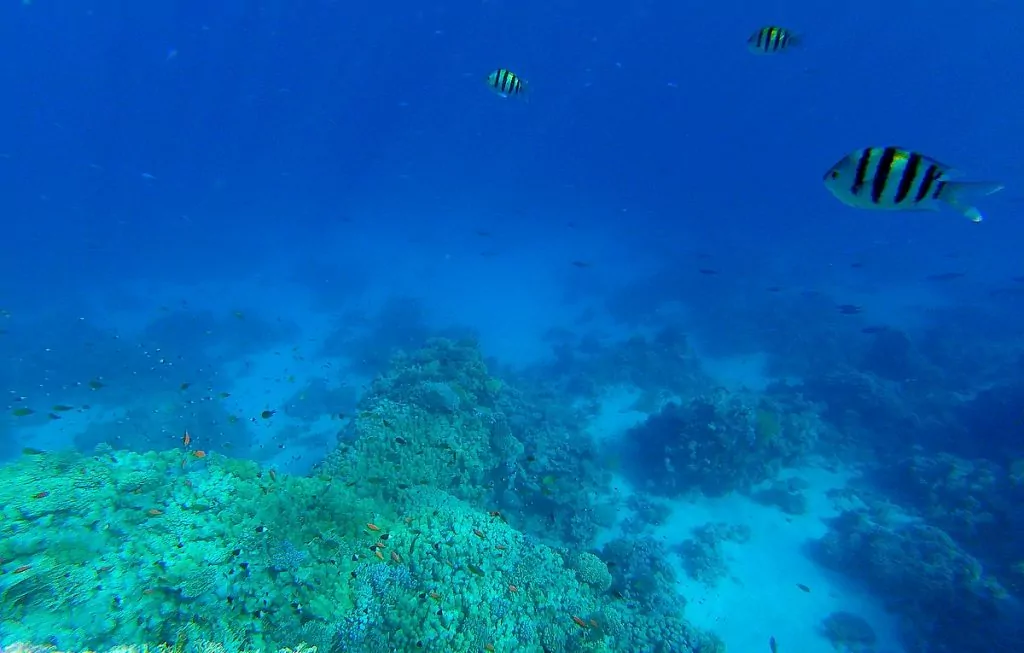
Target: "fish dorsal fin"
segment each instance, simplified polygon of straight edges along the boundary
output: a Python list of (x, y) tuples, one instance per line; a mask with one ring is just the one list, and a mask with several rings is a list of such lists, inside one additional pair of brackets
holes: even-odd
[(937, 166), (940, 168), (940, 178), (946, 180), (959, 178), (963, 176), (962, 172), (952, 166), (927, 155), (921, 153), (917, 150), (897, 145), (891, 147), (893, 147), (901, 152), (908, 153), (919, 153), (928, 162)]

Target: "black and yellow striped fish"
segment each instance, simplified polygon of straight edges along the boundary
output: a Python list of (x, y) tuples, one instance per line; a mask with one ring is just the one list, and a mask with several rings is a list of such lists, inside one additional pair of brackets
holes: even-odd
[(503, 68), (499, 68), (490, 74), (487, 78), (487, 84), (496, 92), (503, 97), (507, 97), (518, 96), (524, 93), (526, 89), (526, 83), (514, 73), (507, 69)]
[(977, 208), (967, 203), (970, 199), (992, 194), (1004, 188), (1001, 184), (995, 183), (949, 181), (952, 168), (930, 157), (903, 148), (891, 147), (868, 147), (854, 151), (832, 166), (824, 176), (824, 184), (840, 200), (851, 207), (881, 210), (936, 210), (943, 205), (951, 206), (976, 223), (982, 221), (982, 215)]
[(799, 38), (789, 29), (776, 26), (767, 26), (761, 28), (749, 37), (747, 42), (751, 51), (758, 54), (772, 54), (779, 53), (799, 43)]

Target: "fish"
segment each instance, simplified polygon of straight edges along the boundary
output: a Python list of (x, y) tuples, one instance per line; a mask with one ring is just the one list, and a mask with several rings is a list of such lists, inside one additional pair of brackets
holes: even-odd
[(25, 407), (19, 407), (12, 410), (12, 415), (15, 417), (22, 417), (29, 416), (35, 413), (33, 409)]
[(516, 585), (512, 584), (508, 584), (508, 588), (511, 593), (518, 593), (519, 589)]
[(275, 410), (265, 410), (261, 412), (261, 418), (264, 419), (268, 419), (275, 415), (277, 411)]
[(810, 588), (806, 585), (801, 583), (797, 583), (796, 586), (801, 590), (806, 593), (810, 593)]
[(31, 568), (31, 565), (23, 565), (13, 570), (12, 574), (19, 574), (23, 573), (27, 571)]
[(180, 384), (179, 388), (182, 392), (183, 391), (187, 390), (191, 385), (191, 383), (189, 382), (184, 382)]
[(883, 333), (889, 331), (889, 327), (882, 325), (876, 326), (870, 326), (862, 328), (859, 332), (866, 334), (876, 334)]
[(850, 304), (844, 304), (837, 306), (837, 310), (844, 315), (851, 315), (858, 314), (863, 312), (863, 308), (859, 306)]
[(524, 95), (526, 89), (526, 82), (521, 79), (518, 75), (505, 68), (500, 68), (489, 74), (487, 78), (487, 83), (496, 93), (505, 98)]
[(586, 629), (587, 625), (585, 621), (581, 618), (575, 615), (572, 615), (571, 618), (579, 627)]
[(201, 450), (197, 450), (193, 452), (193, 456), (200, 459), (205, 458), (207, 455), (205, 451)]
[(381, 530), (380, 527), (375, 524), (371, 522), (366, 524), (366, 528), (371, 531), (377, 532)]
[(774, 636), (770, 636), (769, 641), (770, 653), (777, 653), (778, 649), (776, 640)]
[(765, 26), (754, 32), (747, 40), (748, 48), (756, 54), (775, 54), (780, 53), (800, 43), (801, 39), (790, 30), (786, 28), (777, 26)]
[(926, 281), (941, 282), (950, 281), (964, 277), (967, 273), (959, 272), (948, 272), (944, 273), (940, 273), (929, 275), (925, 278)]
[(104, 384), (100, 381), (96, 379), (88, 381), (88, 387), (92, 390), (98, 390), (103, 388)]
[(39, 491), (41, 492), (36, 493), (31, 497), (34, 499), (42, 499), (48, 497), (50, 493), (47, 491)]
[(51, 410), (55, 412), (65, 412), (70, 411), (74, 409), (74, 407), (68, 405), (58, 404), (51, 407)]
[(485, 535), (481, 531), (477, 529), (473, 529), (473, 534), (477, 537), (481, 539), (485, 539)]
[(868, 147), (853, 151), (834, 164), (823, 176), (824, 185), (837, 199), (854, 208), (878, 210), (937, 210), (946, 205), (960, 212), (973, 222), (981, 222), (984, 218), (979, 209), (970, 204), (972, 199), (993, 194), (1005, 188), (1002, 184), (989, 182), (965, 182), (948, 180), (954, 173), (951, 167), (925, 155), (900, 147), (889, 146), (885, 147)]
[(182, 439), (183, 446), (187, 448), (191, 443), (192, 439), (190, 433), (185, 429)]
[(24, 447), (21, 452), (25, 455), (44, 455), (46, 452), (40, 449), (31, 447)]
[(147, 511), (148, 516), (158, 516), (163, 514), (162, 510), (156, 509), (155, 508)]
[(380, 550), (376, 548), (374, 548), (374, 555), (383, 562), (384, 558), (384, 557)]

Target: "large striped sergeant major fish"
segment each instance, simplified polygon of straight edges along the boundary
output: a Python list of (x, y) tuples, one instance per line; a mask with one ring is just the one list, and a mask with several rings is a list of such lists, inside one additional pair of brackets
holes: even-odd
[(526, 89), (526, 83), (514, 73), (504, 68), (500, 68), (490, 73), (487, 79), (487, 84), (497, 93), (503, 97), (509, 97), (518, 96), (524, 93)]
[(974, 199), (992, 194), (1002, 189), (1004, 185), (996, 183), (951, 181), (952, 168), (922, 154), (902, 148), (891, 147), (869, 147), (857, 150), (844, 157), (826, 172), (823, 179), (826, 187), (842, 202), (856, 208), (883, 210), (938, 210), (945, 205), (956, 209), (975, 223), (983, 219), (981, 212), (971, 203)]

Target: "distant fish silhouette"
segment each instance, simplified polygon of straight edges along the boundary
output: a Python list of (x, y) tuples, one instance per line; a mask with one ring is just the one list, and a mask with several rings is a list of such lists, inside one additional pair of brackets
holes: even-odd
[(926, 277), (926, 281), (940, 282), (951, 281), (965, 276), (965, 273), (959, 272), (947, 272), (943, 273), (933, 274)]
[(868, 326), (861, 329), (861, 333), (868, 334), (876, 334), (885, 332), (889, 331), (889, 327), (882, 325), (878, 325), (874, 326)]
[(858, 314), (863, 312), (863, 308), (859, 306), (850, 304), (845, 304), (837, 306), (837, 308), (840, 313), (844, 315), (851, 315)]
[(778, 649), (776, 640), (773, 635), (769, 639), (769, 645), (771, 653), (777, 653)]
[(705, 268), (701, 268), (700, 270), (699, 268), (699, 273), (703, 275), (717, 275), (718, 271), (713, 269)]

